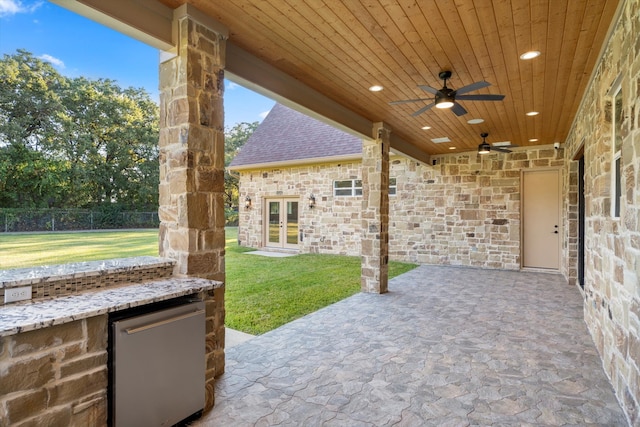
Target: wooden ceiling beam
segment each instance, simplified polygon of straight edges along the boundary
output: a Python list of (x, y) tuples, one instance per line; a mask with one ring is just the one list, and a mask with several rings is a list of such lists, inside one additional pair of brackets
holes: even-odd
[(51, 0), (53, 3), (106, 26), (128, 36), (164, 51), (170, 50), (174, 47), (172, 26), (174, 10), (155, 0), (111, 0), (107, 1), (101, 0)]

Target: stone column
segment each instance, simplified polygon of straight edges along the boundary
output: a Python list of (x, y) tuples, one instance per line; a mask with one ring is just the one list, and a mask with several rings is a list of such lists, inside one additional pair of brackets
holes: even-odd
[(371, 293), (386, 293), (388, 289), (388, 242), (389, 202), (388, 196), (389, 178), (389, 163), (390, 129), (386, 128), (383, 123), (375, 123), (373, 130), (373, 140), (363, 140), (362, 161), (362, 174), (363, 198), (361, 215), (362, 219), (362, 258), (361, 291)]
[[(184, 5), (174, 11), (174, 23), (177, 51), (163, 56), (160, 67), (160, 159), (159, 212), (160, 222), (159, 255), (177, 260), (174, 274), (179, 277), (192, 276), (225, 282), (224, 258), (224, 206), (223, 202), (224, 180), (224, 121), (223, 106), (225, 39), (220, 26), (188, 5)], [(205, 295), (207, 324), (206, 351), (206, 409), (210, 409), (214, 402), (214, 378), (224, 372), (224, 286)]]

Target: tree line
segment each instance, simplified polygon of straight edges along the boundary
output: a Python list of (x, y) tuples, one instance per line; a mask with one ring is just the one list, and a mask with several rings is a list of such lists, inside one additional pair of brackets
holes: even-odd
[[(62, 75), (48, 63), (23, 50), (18, 50), (15, 54), (3, 56), (0, 62), (0, 208), (99, 208), (148, 211), (158, 209), (159, 166), (158, 161), (159, 107), (144, 89), (119, 87), (115, 81), (108, 79), (89, 79), (85, 77), (69, 77)], [(226, 133), (225, 160), (226, 166), (259, 123), (239, 123)], [(237, 179), (228, 172), (225, 176), (226, 203), (229, 208), (237, 207)]]

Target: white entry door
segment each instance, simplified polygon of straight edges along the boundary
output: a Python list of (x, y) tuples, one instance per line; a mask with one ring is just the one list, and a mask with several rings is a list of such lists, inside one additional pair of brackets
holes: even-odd
[(560, 181), (559, 170), (542, 170), (538, 171), (523, 171), (522, 223), (523, 229), (523, 267), (553, 269), (559, 269), (560, 253)]
[(264, 222), (266, 225), (265, 235), (266, 246), (270, 247), (287, 248), (297, 248), (298, 244), (298, 209), (299, 203), (297, 199), (267, 199), (266, 213), (267, 217)]

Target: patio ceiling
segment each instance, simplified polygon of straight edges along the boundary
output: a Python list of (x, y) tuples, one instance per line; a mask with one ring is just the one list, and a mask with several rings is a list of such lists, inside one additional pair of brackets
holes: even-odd
[[(489, 132), (488, 142), (508, 141), (521, 146), (548, 144), (565, 140), (618, 6), (618, 0), (545, 1), (539, 0), (268, 0), (157, 0), (171, 10), (188, 3), (229, 28), (228, 71), (240, 81), (265, 88), (265, 93), (287, 97), (287, 93), (298, 94), (294, 102), (308, 111), (314, 111), (362, 134), (368, 123), (385, 122), (394, 130), (397, 148), (410, 154), (436, 154), (474, 150), (481, 141), (480, 132)], [(454, 72), (448, 86), (455, 89), (486, 79), (492, 86), (471, 93), (507, 95), (502, 102), (461, 101), (468, 114), (457, 117), (452, 111), (433, 108), (416, 117), (410, 115), (430, 101), (389, 106), (390, 101), (432, 97), (417, 85), (443, 87), (438, 75), (443, 69)], [(518, 56), (530, 50), (541, 51), (541, 57), (524, 61)], [(293, 89), (282, 90), (283, 82), (272, 76), (274, 71), (286, 76)], [(437, 144), (430, 139), (448, 137), (452, 142)], [(376, 93), (368, 90), (371, 85), (381, 85), (385, 89)], [(471, 125), (469, 119), (483, 119), (484, 123)], [(314, 92), (327, 98), (312, 100)], [(253, 67), (247, 57), (259, 60)], [(539, 112), (538, 116), (526, 116), (531, 111)], [(306, 95), (299, 87), (311, 89)]]

